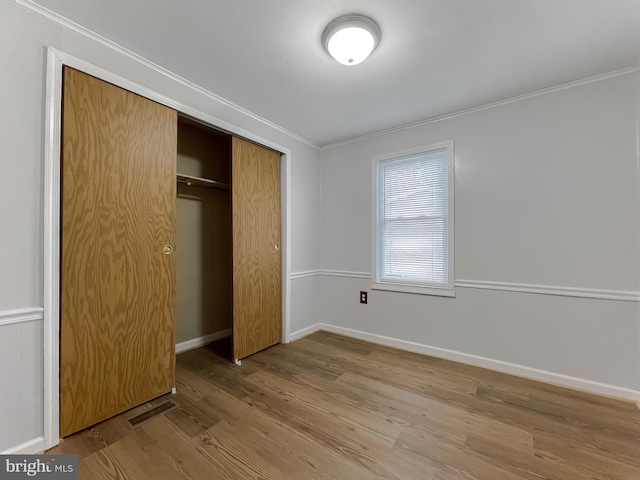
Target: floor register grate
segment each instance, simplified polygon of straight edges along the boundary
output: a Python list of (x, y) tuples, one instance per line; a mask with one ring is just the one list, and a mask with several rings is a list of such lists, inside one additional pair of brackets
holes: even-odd
[(161, 414), (177, 408), (177, 405), (171, 401), (167, 401), (141, 414), (135, 416), (127, 420), (133, 429), (134, 428)]

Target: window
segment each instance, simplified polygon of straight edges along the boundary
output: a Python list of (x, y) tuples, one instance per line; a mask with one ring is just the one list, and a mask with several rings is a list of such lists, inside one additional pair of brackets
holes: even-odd
[(373, 158), (373, 216), (374, 220), (373, 251), (373, 283), (372, 288), (376, 289), (448, 296), (456, 296), (453, 287), (453, 164), (453, 142), (440, 144), (379, 156)]

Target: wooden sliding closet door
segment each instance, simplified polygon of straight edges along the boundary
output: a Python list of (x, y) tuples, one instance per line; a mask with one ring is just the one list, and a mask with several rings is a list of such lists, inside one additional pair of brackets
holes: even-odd
[(174, 302), (175, 278), (175, 258), (171, 251), (175, 240), (176, 155), (177, 115), (176, 111), (65, 66), (63, 95), (62, 188), (60, 389), (60, 419), (61, 435), (66, 436), (170, 391), (175, 385)]
[(240, 359), (280, 342), (282, 321), (281, 268), (280, 244), (281, 240), (280, 167), (280, 154), (274, 151), (234, 137), (232, 145), (232, 200), (233, 222), (233, 347), (235, 359)]

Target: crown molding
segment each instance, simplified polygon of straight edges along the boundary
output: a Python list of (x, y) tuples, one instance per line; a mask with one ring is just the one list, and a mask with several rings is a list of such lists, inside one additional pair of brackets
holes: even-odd
[(17, 3), (55, 22), (64, 27), (88, 38), (127, 57), (164, 76), (213, 100), (220, 104), (232, 109), (284, 134), (310, 147), (319, 151), (320, 147), (312, 142), (252, 112), (228, 100), (185, 78), (180, 76), (161, 66), (103, 36), (49, 9), (37, 4), (32, 0), (13, 0)]
[(634, 66), (547, 88), (443, 115), (429, 118), (403, 125), (382, 130), (331, 144), (320, 146), (216, 94), (184, 78), (91, 30), (65, 17), (37, 4), (32, 0), (13, 0), (17, 3), (67, 28), (117, 52), (169, 78), (251, 118), (272, 128), (318, 151), (322, 151), (413, 128), (447, 120), (466, 115), (557, 92), (633, 73), (640, 71), (640, 56)]
[(640, 71), (640, 57), (634, 66), (558, 85), (516, 96), (447, 114), (425, 119), (415, 122), (378, 131), (320, 147), (321, 151), (327, 150), (378, 137), (397, 132), (444, 121), (471, 114), (495, 108), (570, 89), (630, 74)]

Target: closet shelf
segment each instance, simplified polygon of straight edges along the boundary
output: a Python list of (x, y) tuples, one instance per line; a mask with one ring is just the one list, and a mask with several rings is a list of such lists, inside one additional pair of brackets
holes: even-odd
[(218, 188), (227, 190), (231, 189), (229, 185), (224, 183), (204, 178), (189, 175), (181, 174), (177, 174), (177, 182), (186, 184), (210, 188)]

